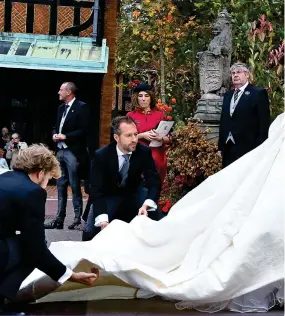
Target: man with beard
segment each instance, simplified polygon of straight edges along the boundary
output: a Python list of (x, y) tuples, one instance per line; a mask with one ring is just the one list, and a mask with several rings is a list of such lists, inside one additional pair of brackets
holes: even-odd
[[(138, 143), (138, 134), (136, 122), (131, 117), (118, 117), (113, 120), (112, 125), (115, 141), (96, 151), (92, 162), (90, 178), (90, 192), (93, 205), (89, 213), (83, 234), (83, 240), (90, 240), (113, 220), (118, 219), (129, 222), (137, 215), (144, 215), (148, 216), (148, 212), (153, 211), (156, 216), (150, 216), (154, 219), (159, 219), (160, 213), (157, 209), (157, 204), (161, 189), (161, 181), (152, 156), (151, 151), (148, 147)], [(147, 189), (147, 199), (140, 205), (140, 193), (143, 178)]]

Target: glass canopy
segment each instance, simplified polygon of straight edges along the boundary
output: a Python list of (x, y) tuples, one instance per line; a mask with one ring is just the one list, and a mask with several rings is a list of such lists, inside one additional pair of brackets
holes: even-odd
[(19, 33), (2, 33), (0, 35), (0, 67), (15, 68), (40, 69), (47, 70), (69, 71), (93, 73), (106, 73), (108, 64), (108, 47), (104, 38), (100, 47), (94, 45), (91, 38), (76, 37), (70, 36), (54, 36)]

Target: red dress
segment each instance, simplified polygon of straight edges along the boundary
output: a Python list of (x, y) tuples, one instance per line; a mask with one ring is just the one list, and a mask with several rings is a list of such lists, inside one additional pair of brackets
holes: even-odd
[[(165, 115), (160, 111), (152, 110), (148, 111), (150, 112), (144, 113), (138, 110), (135, 110), (128, 113), (127, 115), (134, 119), (138, 125), (138, 132), (141, 133), (155, 129), (158, 125), (160, 121), (165, 120)], [(159, 147), (150, 147), (151, 149), (153, 158), (162, 181), (163, 182), (166, 176), (167, 168), (167, 163), (166, 152), (164, 144)], [(150, 142), (145, 139), (140, 139), (139, 142), (149, 147)]]

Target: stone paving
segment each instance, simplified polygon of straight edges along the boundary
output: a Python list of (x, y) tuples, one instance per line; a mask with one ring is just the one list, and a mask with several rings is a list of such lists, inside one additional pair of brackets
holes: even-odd
[[(73, 222), (74, 216), (73, 208), (71, 200), (68, 200), (67, 205), (67, 213), (66, 218), (64, 224), (64, 229), (61, 230), (57, 229), (46, 230), (46, 239), (48, 243), (48, 246), (51, 242), (60, 241), (68, 241), (66, 240), (75, 241), (81, 241), (81, 237), (82, 233), (79, 229), (74, 230), (70, 230), (66, 227), (69, 225)], [(57, 200), (49, 200), (48, 198), (46, 205), (46, 222), (50, 221), (56, 218), (57, 208)], [(86, 203), (86, 199), (83, 203), (84, 207), (85, 207)]]

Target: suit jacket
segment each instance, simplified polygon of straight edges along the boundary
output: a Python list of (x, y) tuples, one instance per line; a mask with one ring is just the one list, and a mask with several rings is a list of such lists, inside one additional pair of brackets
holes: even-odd
[(142, 181), (142, 175), (146, 183), (147, 191), (147, 199), (150, 199), (157, 203), (158, 201), (161, 189), (161, 181), (153, 160), (150, 148), (139, 143), (137, 145), (136, 149), (132, 154), (130, 158), (130, 165), (126, 184), (123, 188), (119, 186), (120, 177), (118, 172), (119, 168), (118, 157), (116, 149), (116, 141), (109, 144), (96, 151), (92, 160), (90, 178), (90, 190), (92, 202), (97, 216), (101, 214), (107, 214), (106, 207), (106, 198), (109, 198), (113, 196), (128, 196), (136, 193)]
[[(87, 159), (87, 137), (89, 125), (90, 116), (89, 111), (87, 104), (79, 100), (75, 99), (65, 119), (61, 132), (66, 136), (66, 140), (64, 141), (68, 147), (68, 148), (75, 156), (79, 162), (81, 166), (89, 165)], [(59, 133), (59, 129), (61, 120), (65, 109), (65, 104), (61, 104), (58, 109), (56, 125), (53, 134)]]
[(230, 116), (230, 105), (234, 90), (228, 91), (224, 96), (223, 105), (221, 114), (218, 146), (219, 150), (223, 152), (224, 147), (230, 131), (232, 133), (235, 143), (238, 147), (241, 154), (245, 154), (258, 146), (267, 139), (270, 122), (270, 116), (269, 101), (267, 92), (265, 89), (248, 84), (239, 100), (232, 116)]
[[(5, 240), (16, 237), (16, 231), (22, 232), (18, 236), (20, 241), (21, 257), (24, 263), (19, 267), (28, 266), (33, 268), (37, 268), (47, 274), (53, 279), (57, 281), (66, 271), (66, 267), (57, 259), (52, 254), (48, 249), (46, 245), (45, 238), (44, 222), (45, 214), (46, 191), (32, 181), (27, 174), (21, 171), (11, 171), (0, 174), (0, 239), (2, 242), (0, 261), (0, 293), (3, 292), (2, 286), (7, 283), (5, 279), (9, 276), (4, 272), (9, 258), (9, 252), (7, 248), (5, 250)], [(23, 280), (18, 280), (20, 285)], [(14, 288), (15, 293), (19, 290)]]

